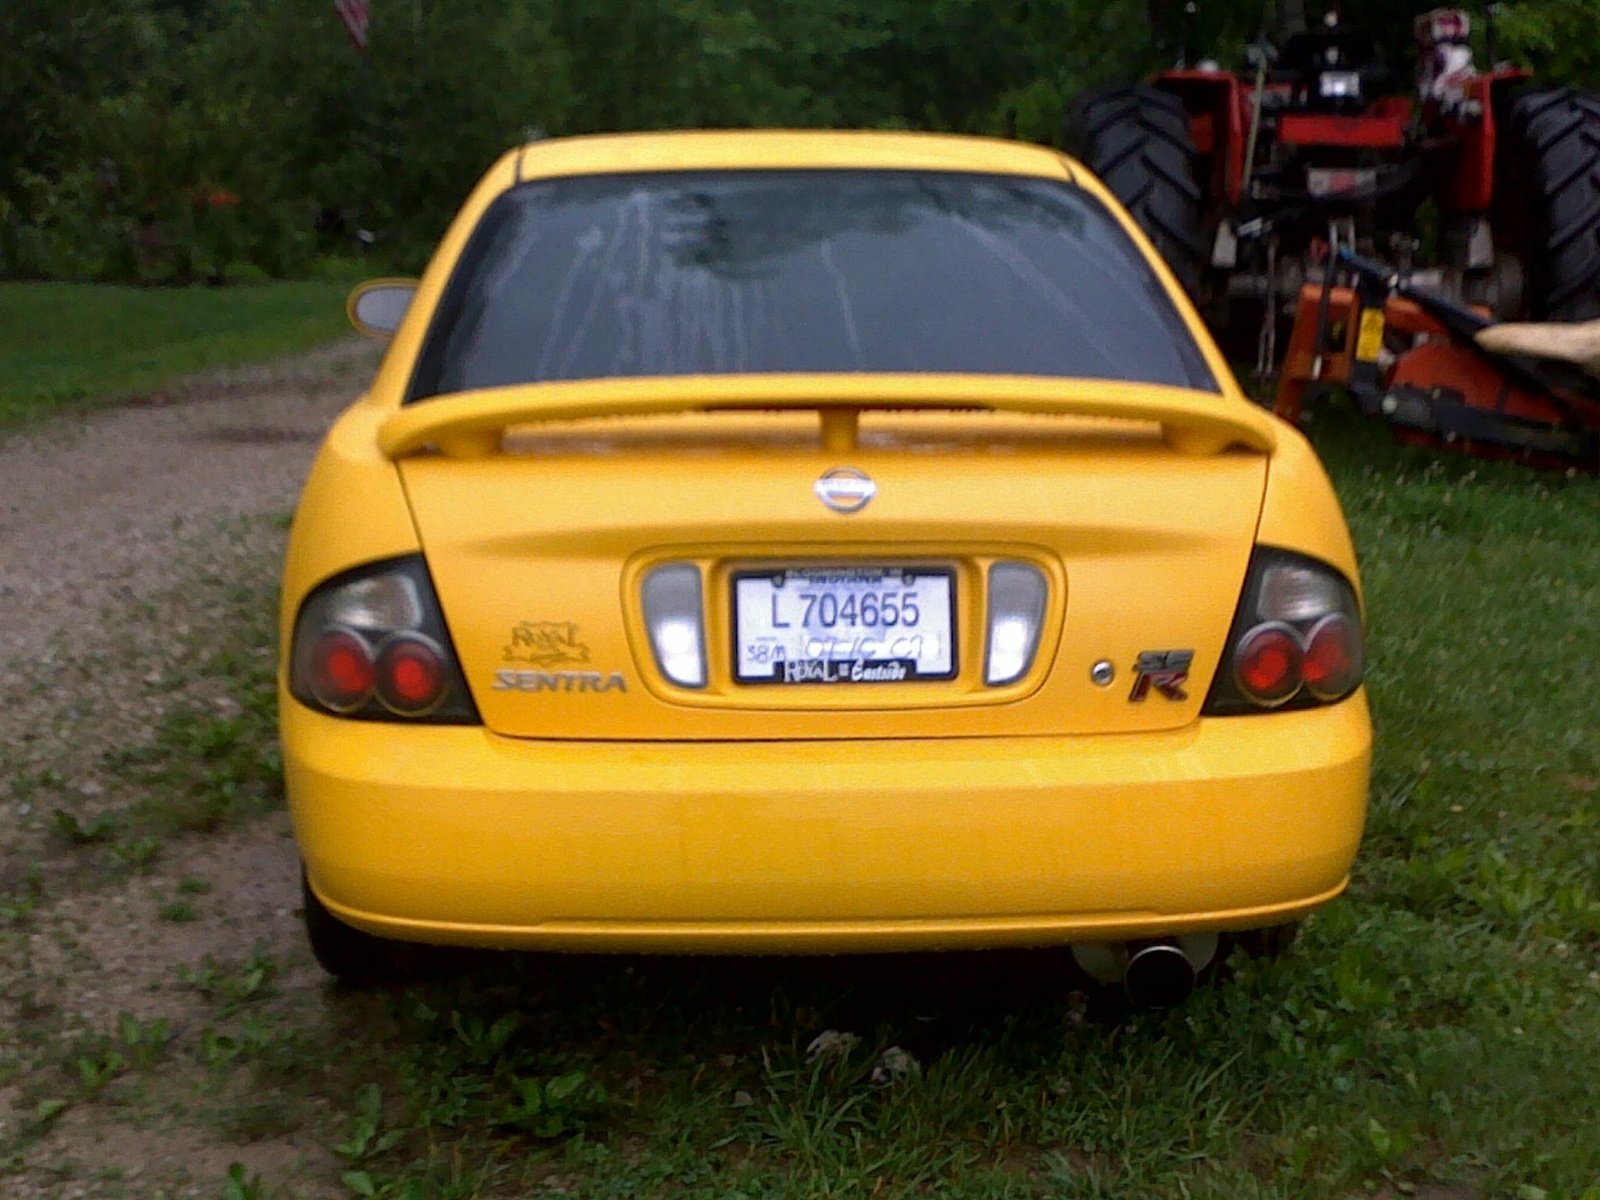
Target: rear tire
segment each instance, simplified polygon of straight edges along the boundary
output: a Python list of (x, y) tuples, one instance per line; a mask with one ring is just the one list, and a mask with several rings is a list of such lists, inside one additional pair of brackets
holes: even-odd
[(404, 973), (402, 945), (358, 930), (338, 920), (316, 896), (302, 869), (303, 918), (308, 939), (314, 955), (321, 967), (340, 982), (352, 985), (369, 985), (396, 979)]
[(1194, 179), (1195, 147), (1190, 135), (1188, 114), (1177, 96), (1148, 85), (1136, 85), (1084, 95), (1075, 102), (1063, 128), (1063, 144), (1097, 175), (1129, 211), (1191, 296), (1197, 296), (1206, 257), (1200, 233), (1203, 194)]
[(1600, 317), (1600, 96), (1566, 87), (1524, 93), (1512, 102), (1504, 132), (1507, 143), (1501, 184), (1513, 189), (1513, 203), (1521, 210), (1528, 275), (1528, 314), (1535, 320), (1576, 321)]

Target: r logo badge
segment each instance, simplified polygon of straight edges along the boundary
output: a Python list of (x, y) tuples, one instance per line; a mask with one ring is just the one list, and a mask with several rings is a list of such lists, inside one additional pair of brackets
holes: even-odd
[(1141, 652), (1135, 665), (1135, 681), (1128, 701), (1135, 703), (1142, 703), (1153, 688), (1168, 700), (1179, 702), (1186, 701), (1188, 696), (1183, 686), (1187, 681), (1193, 653), (1190, 649)]

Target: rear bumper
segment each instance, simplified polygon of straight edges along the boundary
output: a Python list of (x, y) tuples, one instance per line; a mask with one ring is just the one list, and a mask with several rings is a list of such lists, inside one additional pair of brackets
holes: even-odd
[(1345, 887), (1365, 818), (1372, 732), (1363, 693), (1337, 706), (1303, 712), (1204, 720), (1180, 731), (1119, 736), (729, 743), (619, 743), (516, 740), (475, 728), (411, 727), (339, 720), (283, 699), (283, 741), (292, 817), (312, 887), (330, 910), (351, 925), (389, 937), (445, 944), (579, 950), (781, 952), (916, 949), (1047, 944), (1259, 926), (1295, 919), (1331, 899)]

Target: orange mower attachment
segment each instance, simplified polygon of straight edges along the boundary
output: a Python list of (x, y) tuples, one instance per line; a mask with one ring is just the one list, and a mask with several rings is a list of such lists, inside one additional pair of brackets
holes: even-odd
[(1468, 307), (1411, 286), (1390, 267), (1343, 250), (1335, 262), (1351, 280), (1345, 287), (1335, 283), (1340, 271), (1331, 263), (1325, 284), (1302, 287), (1273, 409), (1291, 423), (1300, 419), (1308, 392), (1328, 384), (1342, 384), (1355, 396), (1366, 414), (1386, 420), (1402, 440), (1550, 469), (1577, 469), (1600, 474), (1600, 382), (1575, 366), (1592, 372), (1600, 327), (1497, 324), (1482, 310)]

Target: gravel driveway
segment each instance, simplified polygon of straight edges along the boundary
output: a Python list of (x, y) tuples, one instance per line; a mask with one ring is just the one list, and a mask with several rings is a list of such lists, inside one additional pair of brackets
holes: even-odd
[(66, 416), (0, 439), (0, 1014), (0, 1196), (218, 1197), (234, 1163), (307, 1197), (342, 1194), (325, 1138), (306, 1136), (314, 1115), (297, 1108), (264, 1120), (251, 1077), (231, 1078), (207, 1050), (238, 1005), (242, 979), (268, 1000), (251, 1012), (338, 1024), (338, 1003), (299, 940), (297, 863), (282, 812), (224, 824), (214, 832), (114, 840), (127, 815), (160, 802), (159, 783), (140, 784), (121, 769), (173, 711), (215, 713), (224, 724), (238, 708), (223, 680), (203, 678), (195, 663), (236, 634), (242, 611), (254, 622), (256, 666), (271, 659), (263, 638), (289, 513), (323, 430), (370, 378), (378, 357), (372, 344), (350, 338), (296, 359), (208, 375), (94, 414)]
[(152, 593), (171, 576), (173, 549), (191, 536), (230, 519), (290, 510), (314, 449), (331, 419), (359, 389), (377, 361), (370, 343), (348, 339), (292, 361), (219, 373), (87, 418), (65, 419), (4, 439), (0, 451), (0, 662), (38, 657), (57, 633), (83, 636), (83, 620)]

